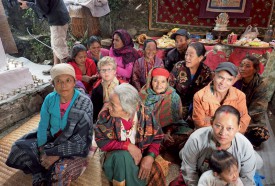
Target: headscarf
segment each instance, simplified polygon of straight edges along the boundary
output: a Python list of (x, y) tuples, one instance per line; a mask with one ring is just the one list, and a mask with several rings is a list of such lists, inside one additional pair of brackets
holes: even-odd
[[(137, 51), (133, 48), (134, 46), (134, 44), (131, 37), (127, 31), (123, 29), (119, 29), (114, 32), (112, 38), (112, 46), (114, 54), (117, 57), (122, 57), (123, 60), (122, 61), (124, 65), (127, 65), (128, 63), (136, 61), (140, 56), (139, 55)], [(115, 49), (114, 46), (113, 42), (114, 40), (114, 35), (117, 34), (118, 34), (124, 45), (123, 47), (119, 49)]]
[(167, 78), (165, 79), (168, 79), (170, 74), (169, 75), (169, 71), (163, 68), (154, 68), (154, 69), (151, 73), (151, 77), (159, 76), (163, 76)]
[(153, 112), (158, 123), (163, 127), (167, 126), (180, 120), (182, 115), (182, 106), (181, 101), (179, 96), (176, 92), (175, 89), (168, 85), (168, 87), (165, 92), (160, 94), (156, 94), (152, 88), (151, 84), (152, 78), (152, 71), (157, 68), (154, 68), (150, 70), (150, 71), (147, 78), (147, 83), (142, 88), (140, 92), (140, 96), (144, 105), (150, 109)]

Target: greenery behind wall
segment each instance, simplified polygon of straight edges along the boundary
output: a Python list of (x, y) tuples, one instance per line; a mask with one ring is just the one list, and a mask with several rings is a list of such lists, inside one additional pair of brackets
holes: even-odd
[[(40, 43), (31, 38), (27, 32), (26, 28), (30, 28), (28, 30), (40, 40), (50, 46), (50, 31), (49, 26), (47, 20), (41, 19), (43, 20), (38, 19), (37, 15), (31, 9), (25, 10), (21, 10), (18, 6), (10, 9), (7, 5), (7, 1), (3, 1), (4, 6), (12, 32), (18, 48), (19, 52), (18, 56), (23, 56), (35, 62), (40, 63), (47, 59), (52, 59), (52, 51)], [(122, 28), (128, 30), (133, 37), (138, 34), (145, 33), (150, 36), (161, 36), (164, 32), (148, 31), (148, 1), (140, 0), (109, 0), (109, 5), (111, 12), (105, 16), (99, 18), (100, 22), (101, 30), (101, 38), (110, 38), (113, 32), (118, 29)], [(77, 41), (69, 32), (68, 37), (68, 42), (69, 48)], [(90, 36), (84, 36), (87, 38), (82, 38), (77, 40), (85, 44), (85, 40)]]
[(8, 1), (2, 1), (5, 11), (5, 13), (8, 18), (9, 25), (11, 30), (18, 49), (18, 53), (13, 56), (19, 57), (23, 56), (36, 63), (40, 63), (47, 59), (52, 59), (52, 51), (34, 39), (28, 34), (27, 29), (40, 40), (50, 46), (50, 39), (49, 26), (46, 20), (39, 19), (32, 9), (23, 10), (19, 7), (19, 3), (12, 6), (14, 7), (8, 6)]
[[(50, 36), (49, 27), (47, 21), (42, 19), (39, 19), (35, 12), (31, 9), (27, 9), (23, 15), (22, 18), (26, 24), (26, 31), (27, 31), (27, 28), (31, 34), (42, 42), (51, 47), (50, 42)], [(25, 32), (26, 36), (28, 42), (25, 44), (29, 46), (23, 50), (23, 56), (36, 63), (41, 63), (45, 60), (51, 59), (53, 57), (51, 49), (47, 47), (30, 36), (28, 32), (27, 32)]]

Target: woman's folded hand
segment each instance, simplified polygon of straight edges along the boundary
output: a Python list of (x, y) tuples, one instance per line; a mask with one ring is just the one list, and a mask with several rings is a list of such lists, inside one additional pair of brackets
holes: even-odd
[(145, 179), (149, 177), (151, 171), (152, 165), (154, 161), (154, 158), (150, 156), (144, 156), (146, 157), (142, 158), (140, 166), (140, 168), (138, 176), (141, 179)]
[(128, 150), (131, 155), (132, 156), (134, 160), (136, 165), (138, 165), (140, 163), (142, 156), (141, 150), (136, 146), (130, 143), (128, 146)]
[(41, 164), (45, 169), (49, 169), (58, 159), (59, 161), (59, 156), (48, 156), (45, 154), (41, 156)]

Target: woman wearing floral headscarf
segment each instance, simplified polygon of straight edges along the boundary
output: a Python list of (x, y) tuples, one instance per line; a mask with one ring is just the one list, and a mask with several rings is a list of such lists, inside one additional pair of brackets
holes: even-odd
[(129, 82), (130, 79), (132, 75), (132, 71), (134, 62), (139, 58), (139, 55), (137, 51), (133, 48), (134, 44), (131, 37), (127, 31), (122, 29), (121, 29), (114, 31), (112, 38), (112, 45), (110, 49), (109, 56), (113, 57), (115, 60), (117, 64), (117, 76)]

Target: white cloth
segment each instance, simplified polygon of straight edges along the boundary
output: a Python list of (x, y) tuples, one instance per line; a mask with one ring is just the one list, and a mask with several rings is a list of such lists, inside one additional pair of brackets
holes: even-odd
[(76, 17), (77, 18), (84, 18), (85, 15), (84, 14), (82, 10), (83, 9), (82, 5), (69, 4), (68, 9), (70, 17), (72, 18)]
[(199, 180), (198, 186), (244, 186), (241, 180), (240, 179), (239, 177), (235, 183), (233, 183), (227, 184), (226, 182), (222, 180), (215, 176), (214, 175), (212, 170), (211, 170), (204, 172), (201, 176)]
[(0, 72), (0, 94), (6, 94), (10, 93), (14, 90), (19, 90), (17, 89), (22, 88), (25, 86), (30, 85), (34, 83), (32, 78), (32, 74), (30, 73), (29, 68), (23, 67), (22, 68), (18, 68), (11, 70)]
[(86, 7), (90, 9), (92, 16), (96, 17), (100, 17), (104, 16), (110, 12), (110, 9), (108, 4), (108, 0), (64, 0), (65, 4), (78, 4)]
[(1, 37), (0, 40), (0, 69), (3, 68), (5, 68), (7, 64), (7, 61), (4, 49), (2, 44)]
[(133, 125), (131, 129), (130, 130), (129, 135), (127, 135), (123, 124), (121, 120), (121, 141), (127, 141), (128, 138), (132, 144), (135, 144), (135, 139), (137, 131), (137, 123), (138, 121), (137, 114), (136, 112), (133, 120)]

